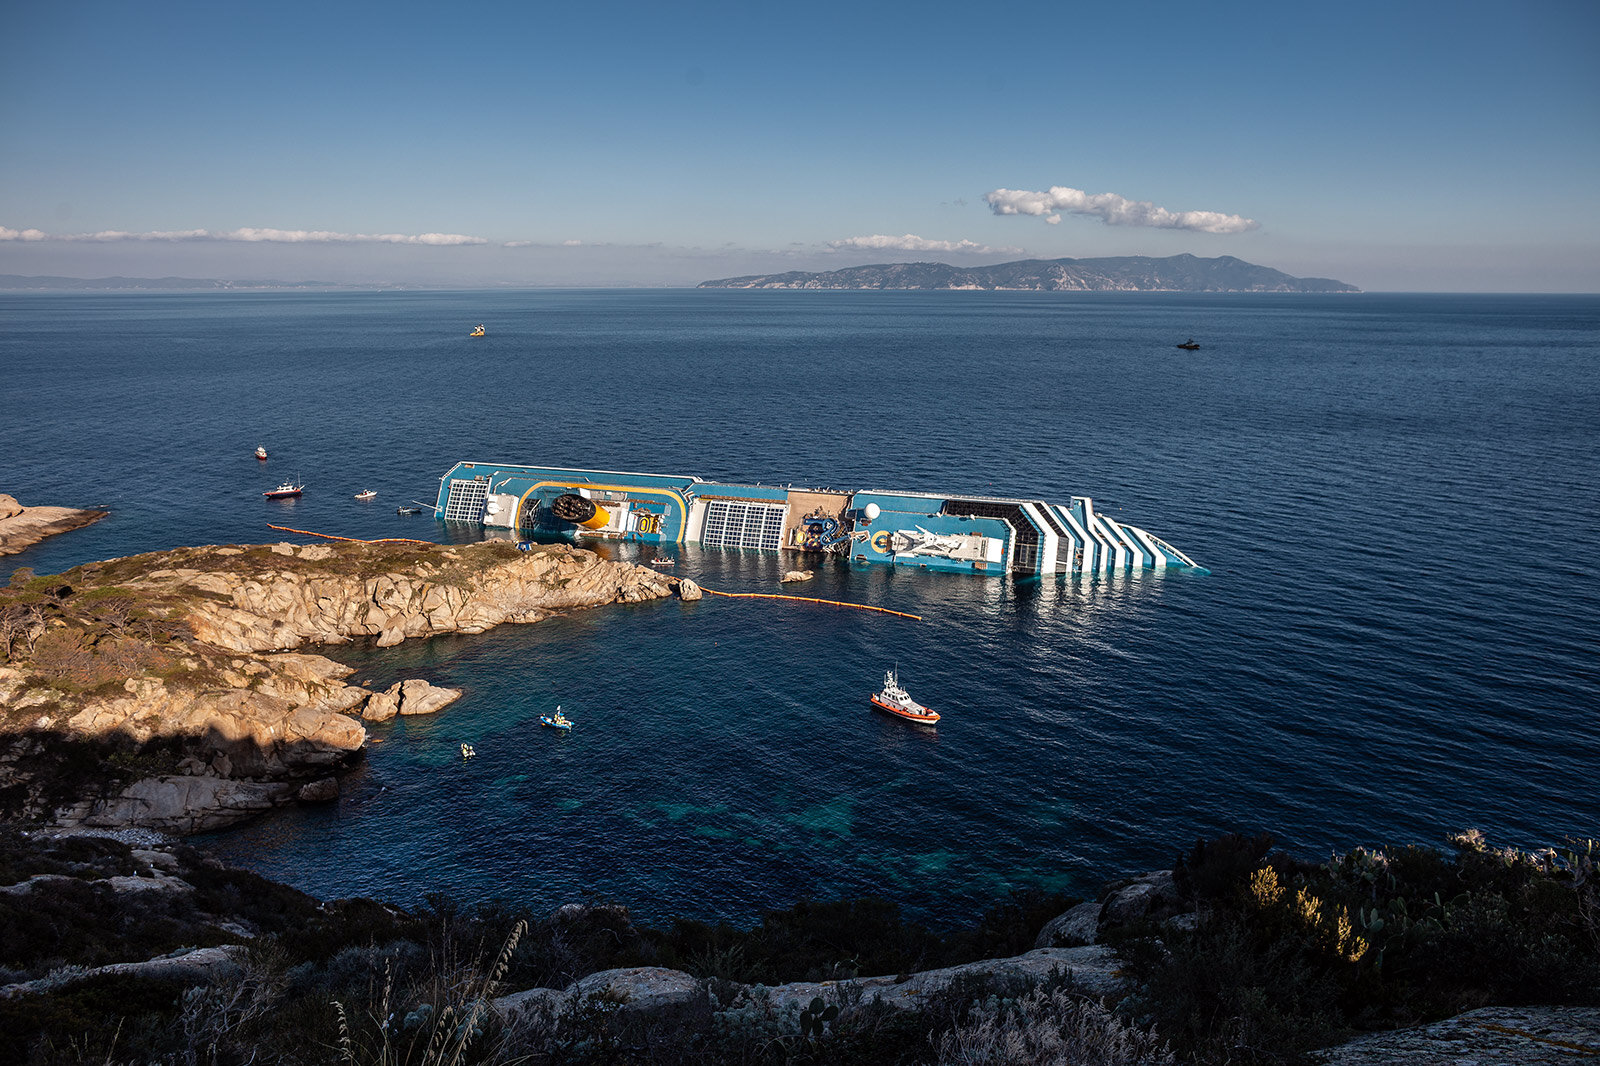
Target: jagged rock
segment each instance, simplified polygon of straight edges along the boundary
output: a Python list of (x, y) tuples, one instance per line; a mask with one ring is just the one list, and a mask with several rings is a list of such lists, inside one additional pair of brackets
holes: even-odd
[(167, 872), (175, 872), (182, 866), (176, 856), (169, 852), (145, 848), (132, 848), (131, 853), (132, 858), (137, 862), (143, 863), (148, 868), (161, 870)]
[(799, 582), (812, 579), (814, 576), (814, 571), (808, 569), (803, 571), (793, 570), (786, 572), (780, 580), (780, 583), (790, 583)]
[(362, 718), (373, 721), (386, 721), (395, 717), (399, 710), (399, 696), (397, 686), (395, 690), (370, 694), (362, 711)]
[(677, 592), (679, 599), (686, 602), (700, 600), (703, 595), (703, 591), (691, 578), (681, 578), (677, 583)]
[(631, 1014), (659, 1017), (705, 1002), (706, 995), (702, 982), (686, 973), (658, 967), (637, 967), (604, 971), (586, 976), (563, 990), (536, 988), (493, 1000), (493, 1006), (507, 1022), (513, 1024), (540, 1013), (553, 1017), (560, 1014), (571, 1004), (598, 997), (619, 1004), (619, 1010)]
[(1097, 941), (1098, 925), (1103, 905), (1093, 902), (1087, 902), (1075, 906), (1045, 925), (1036, 939), (1035, 948), (1054, 947), (1073, 947), (1093, 944)]
[(461, 690), (436, 687), (421, 679), (410, 679), (399, 683), (387, 690), (387, 694), (398, 694), (398, 713), (403, 716), (429, 714), (434, 713), (462, 696)]
[(80, 824), (100, 828), (143, 827), (186, 835), (224, 827), (291, 800), (294, 790), (288, 782), (235, 781), (212, 777), (174, 776), (139, 780), (111, 799), (89, 803), (86, 813), (64, 812), (57, 820), (58, 825)]
[(1101, 928), (1118, 926), (1142, 919), (1162, 921), (1188, 909), (1176, 888), (1172, 871), (1164, 870), (1145, 874), (1127, 881), (1114, 883), (1101, 898), (1103, 908), (1099, 918)]
[(300, 802), (309, 803), (329, 802), (338, 799), (340, 792), (338, 779), (334, 777), (327, 777), (305, 784), (296, 792), (296, 797)]
[(90, 979), (109, 975), (138, 977), (196, 984), (212, 983), (239, 972), (239, 964), (249, 949), (243, 945), (224, 945), (216, 947), (189, 949), (166, 956), (139, 962), (113, 964), (0, 988), (0, 999), (24, 993), (58, 989)]
[(1487, 1007), (1430, 1025), (1362, 1036), (1337, 1047), (1310, 1053), (1308, 1060), (1321, 1066), (1466, 1066), (1470, 1064), (1508, 1064), (1512, 1066), (1551, 1066), (1600, 1059), (1600, 1008), (1570, 1007)]
[(152, 871), (151, 876), (115, 876), (104, 879), (98, 883), (106, 884), (117, 893), (133, 892), (138, 893), (164, 892), (182, 894), (195, 892), (194, 886), (181, 878), (168, 876), (159, 872)]
[(895, 1008), (913, 1009), (958, 981), (970, 979), (1013, 981), (1020, 984), (1045, 980), (1054, 971), (1070, 973), (1078, 988), (1092, 996), (1106, 996), (1121, 991), (1124, 982), (1119, 973), (1121, 962), (1110, 948), (1098, 944), (1073, 948), (1039, 948), (1015, 957), (986, 960), (914, 974), (902, 981), (896, 976), (873, 977), (849, 981), (807, 982), (776, 986), (770, 990), (770, 1002), (779, 1007), (808, 1005), (815, 996), (827, 997), (842, 983), (861, 989), (863, 1001), (878, 1001)]
[(108, 512), (60, 507), (23, 506), (12, 496), (0, 494), (0, 555), (17, 553), (50, 536), (70, 531), (93, 523), (106, 516)]
[[(1054, 971), (1070, 975), (1079, 989), (1095, 997), (1121, 992), (1120, 961), (1108, 947), (1095, 946), (1037, 949), (1017, 957), (986, 960), (902, 977), (886, 976), (839, 981), (790, 983), (763, 990), (765, 999), (775, 1010), (803, 1009), (817, 996), (832, 1001), (844, 985), (850, 987), (852, 998), (859, 990), (861, 1003), (876, 1002), (898, 1009), (915, 1009), (959, 981), (982, 979), (1014, 982), (1019, 986), (1049, 978)], [(563, 990), (531, 989), (494, 1000), (494, 1006), (509, 1024), (539, 1011), (557, 1015), (576, 1002), (598, 995), (621, 1000), (627, 1009), (654, 1015), (691, 1007), (706, 996), (702, 983), (687, 974), (654, 966), (605, 971), (584, 978)]]

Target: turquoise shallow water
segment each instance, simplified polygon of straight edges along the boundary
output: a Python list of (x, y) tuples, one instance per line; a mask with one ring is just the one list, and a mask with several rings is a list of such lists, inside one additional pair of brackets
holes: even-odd
[[(335, 653), (379, 684), (414, 675), (465, 688), (467, 696), (439, 716), (386, 726), (337, 805), (279, 813), (204, 843), (217, 853), (318, 893), (416, 900), (429, 889), (545, 905), (596, 895), (643, 911), (741, 918), (805, 895), (890, 894), (924, 915), (957, 921), (1011, 886), (1090, 888), (1105, 874), (1167, 861), (1200, 834), (1265, 828), (1306, 853), (1384, 840), (1432, 842), (1466, 824), (1523, 845), (1600, 832), (1591, 780), (1600, 759), (1595, 562), (1600, 550), (1600, 300), (1592, 297), (1282, 296), (665, 292), (0, 296), (0, 367), (11, 415), (0, 423), (0, 488), (28, 501), (110, 506), (112, 518), (5, 560), (41, 571), (175, 544), (277, 540), (267, 522), (357, 536), (472, 537), (472, 532), (393, 514), (395, 502), (430, 498), (454, 460), (478, 458), (866, 488), (1095, 497), (1098, 507), (1167, 538), (1213, 572), (1035, 583), (824, 566), (804, 593), (923, 614), (923, 623), (814, 606), (726, 600), (613, 607), (481, 635)], [(774, 591), (784, 558), (684, 548), (677, 571), (730, 591)], [(895, 662), (911, 692), (946, 716), (932, 735), (869, 712), (865, 698)], [(288, 475), (308, 483), (301, 501), (267, 504), (258, 493)], [(569, 737), (536, 727), (558, 702), (579, 724)], [(1171, 346), (1192, 334), (1206, 346), (1189, 356)], [(348, 498), (369, 484), (381, 494), (370, 506)]]

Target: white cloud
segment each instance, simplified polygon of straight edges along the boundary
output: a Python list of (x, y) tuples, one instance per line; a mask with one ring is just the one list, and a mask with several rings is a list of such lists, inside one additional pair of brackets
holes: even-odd
[(51, 235), (34, 229), (19, 231), (0, 226), (0, 240), (54, 241), (100, 243), (129, 242), (219, 242), (309, 244), (364, 243), (442, 246), (476, 245), (489, 243), (485, 238), (457, 234), (427, 233), (413, 235), (399, 234), (368, 234), (262, 228), (243, 228), (227, 231), (194, 230), (133, 232), (110, 230), (88, 233)]
[(582, 240), (572, 239), (562, 241), (562, 247), (579, 247), (583, 245)]
[(1090, 194), (1078, 189), (1056, 186), (1044, 191), (997, 189), (984, 195), (984, 199), (995, 215), (1022, 215), (1043, 216), (1049, 224), (1059, 223), (1061, 212), (1099, 217), (1105, 224), (1181, 229), (1220, 234), (1239, 233), (1259, 228), (1259, 222), (1244, 217), (1209, 211), (1190, 211), (1174, 212), (1146, 201), (1133, 201), (1113, 193)]
[(901, 236), (877, 235), (853, 237), (828, 242), (828, 247), (834, 250), (880, 250), (954, 252), (981, 254), (1003, 253), (1010, 254), (1022, 254), (1022, 248), (995, 248), (967, 240), (954, 241), (926, 239), (912, 234), (906, 234)]

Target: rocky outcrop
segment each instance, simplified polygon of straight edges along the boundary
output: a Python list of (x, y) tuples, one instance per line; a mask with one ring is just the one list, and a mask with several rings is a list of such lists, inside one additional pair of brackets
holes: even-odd
[[(668, 579), (644, 567), (603, 560), (590, 551), (559, 545), (523, 553), (501, 541), (459, 546), (419, 545), (405, 552), (388, 545), (275, 545), (265, 549), (188, 549), (196, 555), (146, 572), (135, 585), (161, 594), (194, 596), (186, 619), (199, 640), (234, 651), (288, 650), (307, 644), (336, 644), (373, 637), (379, 646), (391, 646), (405, 639), (444, 633), (478, 633), (508, 622), (537, 622), (556, 610), (662, 598), (672, 594)], [(236, 565), (218, 566), (214, 560), (230, 551)]]
[(290, 782), (235, 780), (208, 775), (204, 776), (171, 776), (141, 779), (110, 799), (83, 802), (57, 813), (56, 825), (114, 828), (137, 826), (183, 835), (222, 828), (274, 808), (294, 802), (297, 790)]
[(1103, 908), (1101, 903), (1087, 902), (1076, 906), (1046, 924), (1035, 940), (1035, 948), (1058, 947), (1075, 947), (1097, 943), (1100, 916)]
[(361, 712), (363, 718), (370, 721), (386, 721), (400, 715), (418, 715), (434, 713), (460, 697), (461, 690), (436, 687), (421, 679), (410, 679), (393, 685), (381, 693), (374, 693), (367, 700)]
[(93, 523), (106, 516), (109, 512), (104, 511), (42, 506), (24, 507), (13, 497), (7, 494), (0, 494), (0, 555), (16, 554), (50, 536), (70, 531)]
[[(740, 987), (730, 1005), (736, 1008), (752, 1004), (777, 1013), (797, 1013), (818, 997), (831, 1004), (846, 996), (855, 1004), (879, 1003), (898, 1010), (918, 1009), (956, 984), (977, 981), (999, 983), (1021, 988), (1058, 974), (1069, 976), (1077, 990), (1094, 997), (1113, 995), (1123, 988), (1118, 959), (1110, 949), (1099, 945), (1075, 948), (1041, 948), (1016, 957), (986, 960), (909, 975), (894, 975), (825, 982), (798, 982), (774, 986)], [(706, 984), (685, 973), (658, 967), (637, 967), (597, 972), (561, 989), (535, 988), (496, 999), (493, 1004), (507, 1022), (515, 1025), (539, 1013), (555, 1018), (586, 1000), (599, 998), (616, 1004), (623, 1010), (657, 1017), (706, 1002)]]
[(1102, 909), (1098, 917), (1100, 927), (1125, 925), (1138, 920), (1164, 921), (1192, 909), (1192, 905), (1183, 899), (1176, 887), (1173, 871), (1163, 869), (1114, 883), (1108, 886), (1101, 898)]
[(212, 984), (238, 973), (241, 962), (249, 952), (245, 945), (230, 944), (206, 948), (186, 949), (171, 955), (148, 960), (77, 969), (42, 979), (0, 987), (0, 999), (21, 995), (61, 989), (93, 979), (111, 976), (133, 977), (181, 982), (189, 986)]
[(1386, 1066), (1403, 1062), (1406, 1066), (1460, 1066), (1473, 1063), (1536, 1066), (1600, 1061), (1600, 1008), (1538, 1006), (1534, 1007), (1486, 1007), (1429, 1025), (1363, 1036), (1339, 1046), (1312, 1053), (1307, 1059), (1321, 1066)]
[[(536, 622), (556, 610), (666, 597), (673, 591), (669, 581), (648, 568), (616, 563), (565, 545), (522, 551), (504, 542), (457, 545), (353, 543), (200, 547), (90, 564), (50, 579), (48, 591), (0, 600), (0, 611), (11, 610), (0, 672), (0, 787), (24, 798), (13, 807), (27, 817), (50, 813), (58, 826), (146, 826), (183, 834), (214, 829), (281, 804), (336, 799), (338, 782), (331, 775), (360, 751), (368, 738), (361, 722), (434, 713), (459, 698), (462, 692), (410, 678), (377, 693), (344, 680), (352, 671), (320, 655), (290, 649), (373, 638), (380, 647), (435, 633), (476, 633), (506, 622)], [(145, 748), (155, 742), (179, 743), (186, 755), (171, 771), (61, 801), (53, 800), (41, 751), (78, 741)], [(148, 665), (146, 671), (117, 684), (99, 649), (116, 648)], [(29, 659), (55, 640), (50, 663)]]

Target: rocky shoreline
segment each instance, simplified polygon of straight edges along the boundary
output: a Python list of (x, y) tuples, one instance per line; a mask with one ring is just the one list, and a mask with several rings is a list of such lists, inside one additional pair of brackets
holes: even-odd
[(0, 493), (0, 556), (19, 553), (48, 537), (87, 526), (107, 516), (107, 511), (47, 506), (24, 507), (11, 495)]
[[(106, 828), (145, 827), (183, 834), (217, 829), (282, 804), (335, 799), (338, 772), (359, 756), (368, 740), (364, 722), (437, 711), (460, 694), (413, 678), (377, 692), (344, 680), (354, 671), (303, 648), (371, 640), (381, 647), (443, 633), (480, 633), (503, 623), (535, 623), (558, 611), (698, 594), (691, 584), (561, 544), (523, 552), (505, 541), (464, 545), (340, 542), (185, 548), (88, 564), (60, 575), (26, 577), (0, 592), (0, 811), (8, 820)], [(101, 752), (99, 772), (63, 773), (87, 749)]]
[[(494, 911), (487, 918), (438, 902), (414, 913), (375, 900), (317, 900), (246, 872), (222, 866), (177, 841), (145, 830), (0, 831), (0, 918), (19, 934), (0, 964), (0, 1056), (22, 1061), (70, 1022), (73, 1032), (111, 1041), (141, 1011), (148, 1051), (172, 1055), (198, 1032), (214, 1051), (274, 1049), (268, 1061), (295, 1061), (299, 1043), (446, 1047), (485, 1062), (911, 1062), (935, 1064), (1077, 1062), (1135, 1066), (1238, 1062), (1241, 1045), (1252, 1051), (1243, 1061), (1354, 1066), (1394, 1062), (1433, 1066), (1473, 1061), (1539, 1066), (1600, 1056), (1600, 1006), (1579, 973), (1553, 1005), (1485, 1005), (1420, 1025), (1368, 1017), (1362, 1027), (1327, 1025), (1325, 1043), (1293, 1030), (1277, 1035), (1277, 1050), (1238, 1043), (1250, 1031), (1213, 1011), (1236, 989), (1207, 962), (1207, 1016), (1228, 1038), (1205, 1054), (1178, 1055), (1167, 1020), (1174, 989), (1151, 976), (1150, 959), (1190, 950), (1229, 923), (1215, 865), (1260, 866), (1249, 882), (1258, 895), (1266, 871), (1296, 865), (1284, 856), (1233, 865), (1230, 858), (1260, 850), (1235, 837), (1200, 846), (1174, 868), (1110, 882), (1096, 896), (1043, 923), (1039, 907), (997, 923), (991, 911), (977, 940), (937, 965), (855, 972), (863, 957), (882, 964), (915, 929), (894, 918), (864, 925), (854, 903), (776, 912), (749, 934), (677, 921), (670, 932), (636, 926), (624, 906), (571, 903), (542, 917)], [(774, 947), (770, 924), (788, 961), (789, 978), (767, 984), (753, 977), (742, 947), (690, 951), (696, 937), (740, 936), (756, 952)], [(1457, 867), (1470, 887), (1537, 856), (1493, 851), (1467, 835)], [(78, 946), (63, 954), (50, 922), (72, 925)], [(181, 1009), (181, 1025), (151, 1025), (150, 1018)], [(1239, 988), (1248, 1001), (1275, 996), (1269, 988)], [(1563, 870), (1548, 867), (1546, 891), (1565, 883)], [(1276, 920), (1267, 909), (1251, 919), (1268, 931)], [(839, 976), (794, 977), (818, 966)], [(1306, 914), (1305, 891), (1291, 913)], [(1336, 862), (1364, 862), (1361, 850)], [(1304, 1027), (1311, 1018), (1275, 1019)]]

